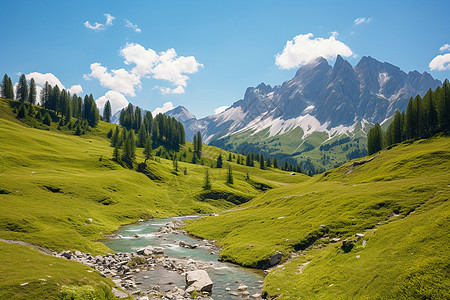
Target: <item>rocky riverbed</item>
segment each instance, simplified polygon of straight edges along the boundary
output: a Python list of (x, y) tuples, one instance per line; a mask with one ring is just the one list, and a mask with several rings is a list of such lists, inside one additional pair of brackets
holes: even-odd
[[(93, 268), (104, 276), (112, 279), (115, 284), (123, 289), (125, 293), (117, 289), (112, 289), (116, 296), (124, 298), (131, 294), (135, 299), (191, 299), (192, 294), (198, 299), (211, 299), (211, 293), (213, 284), (207, 272), (217, 267), (214, 262), (185, 258), (169, 257), (162, 247), (148, 245), (134, 252), (118, 252), (114, 254), (109, 254), (93, 256), (88, 253), (64, 251), (59, 253), (53, 252), (54, 256), (76, 261)], [(230, 282), (226, 290), (231, 299), (240, 298), (261, 299), (261, 294), (254, 286), (251, 290), (244, 284), (237, 282)], [(167, 239), (166, 235), (184, 235), (185, 231), (178, 229), (183, 225), (182, 221), (176, 220), (167, 223), (159, 228), (155, 234), (157, 239)], [(177, 242), (178, 246), (187, 249), (204, 248), (212, 254), (217, 253), (220, 249), (212, 242), (204, 240), (199, 244), (181, 240)], [(160, 274), (166, 280), (162, 286), (150, 278), (152, 274)], [(136, 232), (131, 239), (139, 239), (140, 235)], [(115, 235), (111, 238), (121, 239), (121, 235)]]

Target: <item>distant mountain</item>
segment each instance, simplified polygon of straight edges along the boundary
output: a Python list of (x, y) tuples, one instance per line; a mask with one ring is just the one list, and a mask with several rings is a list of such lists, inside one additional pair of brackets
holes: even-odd
[(229, 108), (222, 113), (201, 119), (194, 122), (190, 113), (183, 107), (178, 107), (167, 113), (174, 116), (182, 109), (184, 114), (189, 115), (189, 125), (196, 123), (206, 141), (216, 140), (234, 133), (240, 130), (261, 130), (261, 128), (269, 128), (272, 136), (299, 127), (303, 128), (304, 132), (325, 131), (340, 126), (353, 126), (357, 121), (381, 122), (392, 115), (396, 109), (404, 110), (410, 97), (418, 94), (424, 95), (429, 88), (433, 89), (441, 84), (440, 80), (436, 80), (427, 72), (421, 73), (414, 71), (407, 74), (394, 65), (387, 63), (382, 63), (370, 57), (363, 57), (355, 67), (338, 55), (335, 64), (332, 68), (325, 59), (320, 57), (299, 68), (293, 79), (285, 82), (280, 86), (271, 87), (262, 83), (255, 88), (249, 87), (246, 91), (243, 99), (236, 102)]

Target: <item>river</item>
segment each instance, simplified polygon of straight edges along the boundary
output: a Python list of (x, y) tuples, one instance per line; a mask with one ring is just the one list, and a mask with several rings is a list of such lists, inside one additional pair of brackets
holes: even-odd
[[(243, 284), (248, 286), (248, 292), (252, 295), (261, 293), (262, 282), (263, 278), (262, 273), (225, 262), (219, 262), (217, 253), (212, 254), (211, 250), (205, 249), (203, 241), (195, 239), (185, 235), (175, 234), (160, 235), (157, 230), (169, 222), (176, 220), (183, 220), (191, 218), (196, 218), (199, 216), (187, 216), (162, 219), (152, 220), (124, 226), (117, 231), (119, 238), (104, 240), (103, 243), (108, 247), (116, 252), (134, 252), (148, 245), (160, 247), (163, 247), (166, 255), (173, 258), (191, 259), (208, 263), (211, 267), (207, 269), (208, 274), (213, 282), (213, 288), (211, 297), (215, 299), (241, 299), (242, 295), (237, 293), (239, 285)], [(151, 271), (146, 271), (136, 274), (135, 281), (143, 288), (153, 285), (159, 285), (162, 292), (168, 291), (175, 287), (185, 287), (184, 276), (173, 271), (169, 271), (161, 267)], [(179, 241), (184, 241), (191, 244), (197, 244), (201, 246), (194, 249), (183, 248), (178, 245)]]

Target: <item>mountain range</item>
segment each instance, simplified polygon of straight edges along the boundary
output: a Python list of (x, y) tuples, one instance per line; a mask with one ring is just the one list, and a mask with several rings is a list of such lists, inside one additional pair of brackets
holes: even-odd
[[(186, 139), (191, 141), (194, 134), (200, 130), (204, 142), (233, 150), (250, 150), (239, 146), (245, 144), (269, 153), (277, 153), (294, 154), (309, 139), (315, 140), (307, 148), (315, 148), (323, 143), (343, 136), (356, 137), (358, 132), (365, 133), (376, 121), (381, 123), (393, 115), (396, 109), (405, 110), (410, 97), (418, 94), (423, 96), (429, 88), (433, 89), (442, 84), (427, 72), (421, 73), (414, 71), (406, 73), (398, 67), (386, 62), (381, 62), (369, 56), (363, 56), (356, 66), (352, 65), (338, 54), (333, 67), (322, 56), (300, 67), (292, 79), (274, 87), (261, 83), (255, 87), (248, 87), (242, 99), (237, 101), (221, 113), (197, 119), (183, 105), (165, 113), (174, 117), (185, 124)], [(292, 147), (285, 147), (282, 142), (277, 142), (277, 147), (271, 147), (271, 140), (279, 141), (283, 135), (288, 135), (287, 140), (292, 143)]]

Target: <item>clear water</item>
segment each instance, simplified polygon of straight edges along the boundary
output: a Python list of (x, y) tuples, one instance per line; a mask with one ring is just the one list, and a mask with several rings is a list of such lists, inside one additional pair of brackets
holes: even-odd
[[(189, 249), (178, 246), (178, 241), (182, 240), (191, 244), (205, 245), (203, 241), (194, 239), (187, 236), (174, 234), (157, 237), (157, 230), (162, 226), (171, 221), (176, 220), (192, 218), (196, 218), (196, 216), (191, 216), (153, 220), (125, 226), (116, 232), (122, 238), (110, 239), (103, 241), (105, 245), (116, 252), (134, 252), (148, 245), (163, 247), (166, 255), (170, 257), (187, 259), (191, 258), (196, 261), (201, 261), (212, 265), (207, 271), (213, 283), (212, 297), (215, 299), (241, 299), (241, 296), (232, 295), (231, 292), (237, 292), (237, 288), (241, 284), (247, 285), (250, 295), (261, 292), (261, 282), (263, 279), (262, 273), (256, 272), (252, 270), (240, 267), (230, 263), (222, 262), (218, 262), (218, 254), (211, 254), (211, 251), (203, 248)], [(181, 287), (185, 285), (184, 276), (172, 271), (168, 271), (163, 268), (155, 268), (155, 270), (142, 272), (136, 276), (136, 282), (140, 284), (140, 288), (145, 291), (150, 286), (158, 284), (161, 288), (161, 291), (169, 291), (175, 286)], [(225, 291), (229, 287), (232, 291)], [(133, 237), (137, 234), (138, 238)]]

